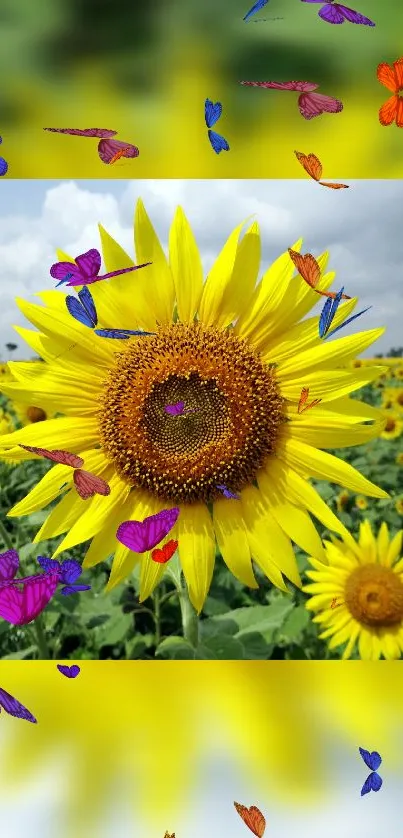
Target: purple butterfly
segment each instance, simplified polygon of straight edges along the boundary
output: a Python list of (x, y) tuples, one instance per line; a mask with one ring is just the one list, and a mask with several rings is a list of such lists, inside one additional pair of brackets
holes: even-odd
[(44, 130), (52, 132), (61, 133), (78, 136), (109, 138), (117, 134), (117, 132), (113, 130), (107, 129), (92, 128), (86, 129), (57, 128), (56, 128), (44, 128)]
[(82, 570), (81, 565), (74, 560), (66, 560), (60, 563), (56, 560), (49, 559), (44, 557), (38, 557), (38, 562), (47, 574), (57, 574), (59, 583), (64, 585), (60, 592), (62, 595), (67, 596), (74, 593), (83, 591), (90, 590), (91, 586), (87, 585), (74, 585), (75, 581), (81, 576)]
[(124, 522), (120, 525), (117, 531), (116, 536), (119, 541), (131, 550), (138, 553), (142, 553), (151, 550), (161, 542), (174, 526), (180, 513), (180, 508), (173, 508), (163, 510), (156, 514), (145, 518), (142, 522), (133, 520)]
[[(40, 575), (2, 582), (0, 586), (0, 617), (14, 625), (25, 625), (33, 621), (44, 609), (55, 593), (59, 582), (58, 575), (40, 574)], [(18, 589), (22, 585), (22, 591)]]
[(324, 0), (302, 0), (302, 2), (311, 3), (319, 3), (324, 4), (317, 14), (325, 21), (332, 24), (341, 24), (347, 21), (356, 24), (371, 26), (375, 26), (375, 23), (360, 13), (333, 0), (324, 3)]
[(59, 262), (52, 265), (50, 271), (50, 275), (54, 278), (60, 280), (56, 287), (64, 283), (71, 287), (79, 285), (87, 285), (116, 276), (137, 270), (151, 264), (150, 262), (111, 272), (104, 275), (98, 276), (101, 265), (101, 256), (98, 250), (94, 249), (90, 249), (89, 251), (76, 257), (74, 262)]
[(165, 405), (164, 408), (165, 412), (173, 416), (180, 415), (184, 415), (196, 412), (196, 410), (189, 408), (185, 408), (185, 403), (182, 401), (174, 403)]
[(231, 492), (225, 485), (221, 484), (216, 484), (216, 486), (222, 493), (227, 499), (235, 499), (239, 500), (240, 496), (236, 493)]
[(383, 782), (377, 771), (381, 764), (382, 760), (378, 752), (370, 752), (360, 747), (359, 746), (359, 751), (366, 765), (371, 771), (364, 783), (361, 792), (361, 796), (363, 796), (371, 791), (371, 790), (375, 792), (379, 791)]
[(65, 665), (57, 665), (57, 669), (66, 677), (72, 679), (76, 678), (80, 672), (80, 667), (77, 665), (73, 665), (69, 666)]
[(7, 713), (17, 718), (24, 719), (32, 723), (37, 723), (37, 719), (32, 715), (28, 709), (2, 688), (0, 688), (0, 705), (5, 711)]

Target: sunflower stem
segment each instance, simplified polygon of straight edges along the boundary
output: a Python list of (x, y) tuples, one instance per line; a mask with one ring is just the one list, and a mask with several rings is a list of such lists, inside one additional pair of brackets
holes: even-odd
[(34, 628), (39, 655), (39, 660), (48, 660), (52, 659), (47, 641), (46, 636), (44, 625), (42, 620), (42, 616), (40, 613), (34, 622)]
[(161, 641), (161, 603), (160, 596), (158, 588), (154, 592), (153, 601), (154, 599), (154, 613), (155, 635), (155, 645), (157, 648)]
[(186, 586), (181, 589), (179, 593), (179, 599), (181, 610), (183, 635), (184, 639), (195, 649), (197, 649), (199, 641), (199, 619), (190, 601)]

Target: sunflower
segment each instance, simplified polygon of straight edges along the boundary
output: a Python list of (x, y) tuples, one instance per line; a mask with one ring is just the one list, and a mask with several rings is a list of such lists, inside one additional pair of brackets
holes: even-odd
[(9, 413), (5, 409), (0, 409), (0, 435), (9, 434), (14, 430), (14, 423)]
[(42, 422), (50, 418), (54, 415), (54, 411), (50, 416), (43, 408), (32, 405), (25, 404), (18, 401), (12, 401), (11, 406), (20, 424), (26, 426), (33, 423)]
[(398, 513), (398, 514), (403, 515), (403, 498), (398, 498), (395, 503), (395, 508)]
[(386, 420), (386, 423), (380, 435), (384, 439), (390, 440), (398, 438), (401, 434), (403, 429), (403, 420), (400, 416), (398, 412), (389, 410), (390, 411), (384, 411), (384, 415)]
[(396, 458), (396, 464), (401, 465), (403, 465), (403, 453), (399, 453)]
[(356, 507), (362, 510), (367, 508), (368, 506), (368, 502), (366, 498), (365, 497), (361, 495), (357, 495), (355, 499), (355, 503)]
[(349, 492), (346, 490), (342, 490), (336, 497), (336, 502), (337, 510), (339, 513), (345, 509), (348, 503), (350, 496)]
[(390, 541), (387, 523), (382, 523), (376, 541), (373, 535), (370, 522), (366, 519), (361, 525), (358, 544), (350, 535), (342, 541), (331, 535), (331, 542), (324, 541), (328, 566), (310, 556), (309, 561), (315, 569), (306, 572), (312, 583), (304, 586), (303, 590), (312, 595), (306, 605), (307, 609), (318, 612), (312, 621), (322, 624), (325, 630), (321, 633), (320, 638), (331, 638), (328, 648), (332, 649), (347, 642), (342, 656), (344, 660), (350, 657), (357, 641), (360, 658), (368, 660), (378, 660), (382, 654), (387, 659), (400, 658), (403, 650), (403, 558), (399, 558), (401, 549), (403, 530)]
[[(109, 481), (111, 495), (84, 501), (77, 496), (69, 468), (57, 464), (8, 514), (19, 517), (42, 508), (59, 496), (62, 482), (71, 486), (36, 535), (35, 542), (67, 533), (53, 555), (92, 539), (83, 564), (88, 568), (114, 556), (108, 588), (123, 582), (140, 562), (140, 600), (150, 596), (167, 568), (152, 561), (148, 553), (137, 555), (116, 541), (116, 531), (122, 520), (141, 520), (167, 507), (178, 506), (181, 513), (170, 537), (179, 541), (179, 557), (192, 603), (199, 613), (207, 596), (213, 572), (217, 545), (227, 567), (241, 583), (257, 589), (252, 559), (275, 586), (287, 592), (284, 577), (300, 587), (301, 582), (291, 541), (324, 560), (322, 543), (308, 513), (318, 518), (326, 527), (342, 535), (348, 533), (308, 481), (309, 477), (329, 480), (380, 499), (389, 496), (345, 462), (321, 449), (363, 444), (379, 435), (385, 421), (378, 410), (349, 398), (349, 394), (378, 377), (384, 368), (341, 369), (385, 331), (381, 327), (329, 342), (319, 339), (317, 316), (299, 321), (317, 302), (317, 294), (296, 275), (288, 252), (280, 255), (255, 288), (261, 256), (258, 223), (253, 223), (240, 240), (244, 223), (233, 231), (203, 284), (202, 262), (192, 231), (181, 207), (177, 210), (170, 231), (168, 261), (141, 201), (137, 202), (134, 229), (137, 261), (153, 263), (130, 279), (125, 275), (90, 286), (100, 321), (104, 327), (139, 328), (156, 333), (150, 337), (135, 337), (117, 346), (116, 340), (101, 339), (71, 317), (59, 290), (38, 293), (44, 306), (18, 300), (20, 309), (39, 331), (16, 330), (45, 361), (32, 376), (32, 364), (14, 363), (13, 372), (18, 381), (7, 386), (6, 393), (17, 398), (22, 393), (48, 412), (62, 410), (65, 416), (31, 425), (1, 439), (2, 457), (31, 458), (18, 444), (65, 449), (82, 454), (87, 468)], [(107, 272), (135, 264), (100, 225), (101, 244)], [(301, 388), (309, 386), (309, 399), (321, 398), (321, 405), (298, 415)], [(164, 406), (182, 399), (193, 411), (179, 416), (167, 415)], [(358, 300), (343, 302), (335, 316), (335, 327), (351, 314)], [(240, 500), (224, 498), (218, 483), (239, 494)], [(334, 273), (321, 278), (321, 290), (331, 285)], [(325, 253), (318, 260), (323, 271), (328, 258)], [(58, 259), (74, 261), (59, 250)], [(292, 249), (300, 250), (302, 239)]]

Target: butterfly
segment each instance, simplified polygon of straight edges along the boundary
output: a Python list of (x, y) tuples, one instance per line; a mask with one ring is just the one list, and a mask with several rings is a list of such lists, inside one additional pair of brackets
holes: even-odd
[(338, 603), (337, 601), (337, 597), (335, 598), (333, 598), (331, 603), (330, 606), (333, 609), (343, 604), (344, 603)]
[(257, 1), (253, 6), (247, 13), (243, 19), (245, 21), (246, 21), (265, 6), (268, 2), (268, 0), (257, 0)]
[(370, 306), (358, 313), (350, 317), (339, 326), (329, 331), (330, 327), (335, 315), (342, 297), (343, 287), (340, 292), (338, 292), (333, 300), (329, 298), (325, 302), (324, 306), (320, 315), (319, 324), (319, 334), (320, 338), (330, 337), (342, 328), (370, 309), (373, 306)]
[(116, 533), (116, 538), (123, 544), (131, 550), (138, 553), (142, 553), (151, 550), (159, 544), (166, 536), (174, 526), (178, 518), (180, 511), (177, 507), (169, 509), (165, 509), (154, 515), (147, 517), (142, 521), (137, 521), (133, 520), (124, 522), (120, 525)]
[(175, 833), (170, 834), (166, 831), (164, 838), (175, 838)]
[(224, 137), (210, 129), (219, 119), (222, 113), (222, 104), (219, 102), (214, 103), (209, 99), (205, 99), (205, 122), (208, 129), (208, 134), (209, 140), (214, 151), (218, 154), (223, 150), (228, 151), (230, 148), (228, 143)]
[(317, 156), (312, 153), (306, 155), (295, 150), (295, 155), (305, 170), (310, 176), (312, 178), (323, 186), (333, 189), (340, 189), (349, 188), (349, 186), (345, 184), (335, 183), (330, 183), (321, 181), (322, 173), (322, 165)]
[[(7, 582), (2, 582), (0, 586), (0, 617), (14, 625), (25, 625), (33, 621), (44, 609), (55, 593), (59, 582), (59, 576), (55, 574), (40, 574), (35, 576), (11, 580)], [(22, 585), (22, 592), (18, 587)]]
[(221, 491), (225, 498), (230, 499), (235, 499), (239, 500), (240, 498), (241, 497), (237, 494), (230, 491), (225, 485), (221, 484), (216, 484), (216, 487)]
[(57, 669), (61, 672), (61, 674), (68, 678), (73, 679), (77, 677), (80, 672), (80, 667), (77, 665), (73, 665), (69, 666), (65, 665), (57, 665)]
[(256, 806), (249, 807), (249, 809), (241, 804), (234, 802), (235, 809), (249, 829), (259, 838), (262, 838), (265, 831), (266, 823), (264, 816)]
[[(289, 248), (288, 249), (289, 254), (299, 274), (310, 287), (317, 293), (323, 296), (333, 299), (336, 297), (336, 293), (332, 292), (322, 291), (316, 288), (316, 286), (321, 276), (320, 266), (311, 253), (303, 255)], [(352, 299), (349, 296), (342, 294), (342, 299)]]
[(59, 464), (70, 466), (74, 469), (73, 476), (73, 481), (76, 489), (81, 498), (85, 500), (91, 497), (95, 494), (106, 496), (110, 494), (110, 488), (107, 482), (101, 478), (81, 468), (85, 461), (80, 457), (63, 450), (49, 450), (20, 444), (20, 447), (32, 453), (49, 459)]
[(317, 89), (318, 85), (314, 83), (300, 81), (278, 82), (266, 82), (242, 81), (239, 83), (243, 85), (283, 90), (299, 91), (301, 94), (298, 98), (298, 105), (301, 115), (308, 120), (320, 115), (325, 112), (332, 113), (339, 113), (343, 108), (343, 103), (339, 100), (325, 95), (311, 92)]
[(50, 275), (54, 278), (60, 280), (56, 287), (64, 283), (71, 287), (79, 285), (86, 285), (143, 268), (151, 264), (150, 262), (111, 272), (104, 275), (98, 276), (101, 265), (101, 256), (98, 250), (94, 249), (90, 249), (89, 251), (76, 257), (74, 262), (58, 262), (52, 265), (50, 269)]
[(37, 723), (37, 720), (28, 709), (2, 688), (0, 688), (0, 706), (5, 712), (14, 717), (26, 720), (32, 723)]
[(108, 129), (100, 129), (96, 128), (84, 129), (73, 129), (67, 128), (63, 129), (53, 128), (45, 128), (44, 130), (78, 136), (93, 137), (101, 138), (98, 147), (98, 153), (100, 158), (104, 163), (109, 164), (119, 158), (115, 155), (133, 158), (139, 156), (139, 149), (135, 146), (129, 143), (111, 139), (118, 132)]
[(173, 404), (168, 404), (164, 406), (165, 412), (172, 416), (181, 415), (185, 415), (190, 413), (197, 412), (193, 409), (185, 408), (185, 404), (182, 400)]
[(319, 3), (324, 4), (317, 14), (325, 21), (332, 24), (341, 24), (347, 21), (355, 24), (359, 24), (371, 26), (375, 26), (375, 23), (360, 13), (333, 0), (326, 2), (323, 0), (302, 0), (302, 2), (311, 3)]
[(156, 562), (164, 564), (170, 560), (174, 554), (178, 546), (178, 541), (174, 540), (170, 540), (161, 548), (157, 548), (152, 551), (151, 555), (151, 559)]
[(306, 410), (310, 409), (317, 405), (321, 402), (321, 398), (315, 399), (309, 404), (307, 402), (309, 395), (309, 388), (303, 387), (301, 393), (299, 401), (297, 411), (299, 415)]
[(403, 57), (391, 64), (383, 63), (379, 64), (377, 68), (377, 77), (380, 83), (392, 91), (394, 95), (389, 98), (381, 107), (379, 111), (379, 121), (383, 126), (387, 126), (395, 122), (398, 127), (403, 127), (403, 101), (398, 94), (403, 90)]
[(95, 334), (102, 337), (116, 339), (128, 339), (132, 336), (148, 336), (156, 334), (139, 330), (103, 329), (95, 329), (98, 319), (95, 305), (90, 291), (86, 286), (78, 292), (78, 299), (68, 294), (65, 299), (67, 308), (69, 312), (77, 321), (86, 326), (93, 329)]
[(67, 596), (79, 592), (90, 590), (92, 586), (86, 585), (78, 585), (74, 584), (81, 575), (82, 571), (81, 565), (76, 560), (65, 560), (61, 563), (56, 560), (39, 556), (37, 560), (40, 566), (49, 574), (58, 574), (59, 583), (64, 585), (60, 592), (62, 595)]
[[(0, 176), (4, 176), (7, 173), (8, 169), (8, 164), (4, 158), (0, 156)], [(2, 138), (0, 135), (0, 145), (2, 142)]]
[(377, 770), (381, 764), (382, 760), (380, 754), (377, 752), (370, 752), (360, 747), (359, 749), (360, 754), (366, 765), (371, 771), (364, 783), (361, 790), (361, 796), (368, 794), (371, 790), (375, 792), (379, 791), (383, 782), (381, 777), (377, 772)]

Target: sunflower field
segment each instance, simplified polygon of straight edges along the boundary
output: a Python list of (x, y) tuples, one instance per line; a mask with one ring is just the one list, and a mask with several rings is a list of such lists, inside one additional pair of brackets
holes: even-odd
[[(308, 595), (291, 585), (292, 594), (285, 594), (274, 588), (258, 573), (260, 585), (258, 591), (247, 589), (230, 574), (222, 563), (217, 563), (211, 587), (200, 620), (197, 649), (182, 637), (180, 597), (172, 582), (166, 581), (141, 605), (138, 601), (139, 582), (135, 572), (129, 581), (107, 594), (103, 592), (109, 575), (110, 567), (104, 563), (86, 572), (84, 581), (91, 581), (93, 597), (54, 598), (41, 617), (28, 626), (11, 627), (5, 620), (0, 622), (0, 659), (189, 659), (341, 659), (342, 648), (329, 649), (325, 639), (319, 639), (320, 627), (312, 621)], [(322, 481), (313, 481), (321, 496), (355, 537), (364, 521), (369, 521), (376, 536), (384, 522), (393, 536), (403, 527), (403, 358), (383, 358), (356, 360), (354, 366), (387, 365), (388, 369), (378, 380), (358, 391), (356, 397), (383, 410), (388, 421), (379, 439), (347, 450), (331, 451), (360, 470), (367, 478), (388, 491), (391, 499), (372, 499), (343, 490)], [(10, 543), (18, 550), (21, 563), (27, 573), (35, 572), (35, 560), (38, 555), (51, 555), (54, 549), (53, 541), (31, 542), (49, 513), (49, 509), (31, 514), (19, 520), (6, 518), (8, 510), (36, 484), (51, 465), (43, 461), (36, 460), (20, 463), (0, 462), (1, 504), (1, 540), (7, 549)], [(0, 394), (0, 434), (48, 418), (41, 406), (27, 406), (13, 401)], [(305, 585), (310, 567), (307, 555), (294, 544), (299, 569)], [(69, 551), (70, 557), (82, 562), (82, 546)], [(11, 377), (6, 364), (0, 364), (1, 380)], [(330, 538), (329, 531), (317, 522), (321, 538)], [(335, 615), (339, 588), (336, 582), (331, 594), (336, 601)], [(352, 659), (360, 659), (357, 649), (351, 655)]]

